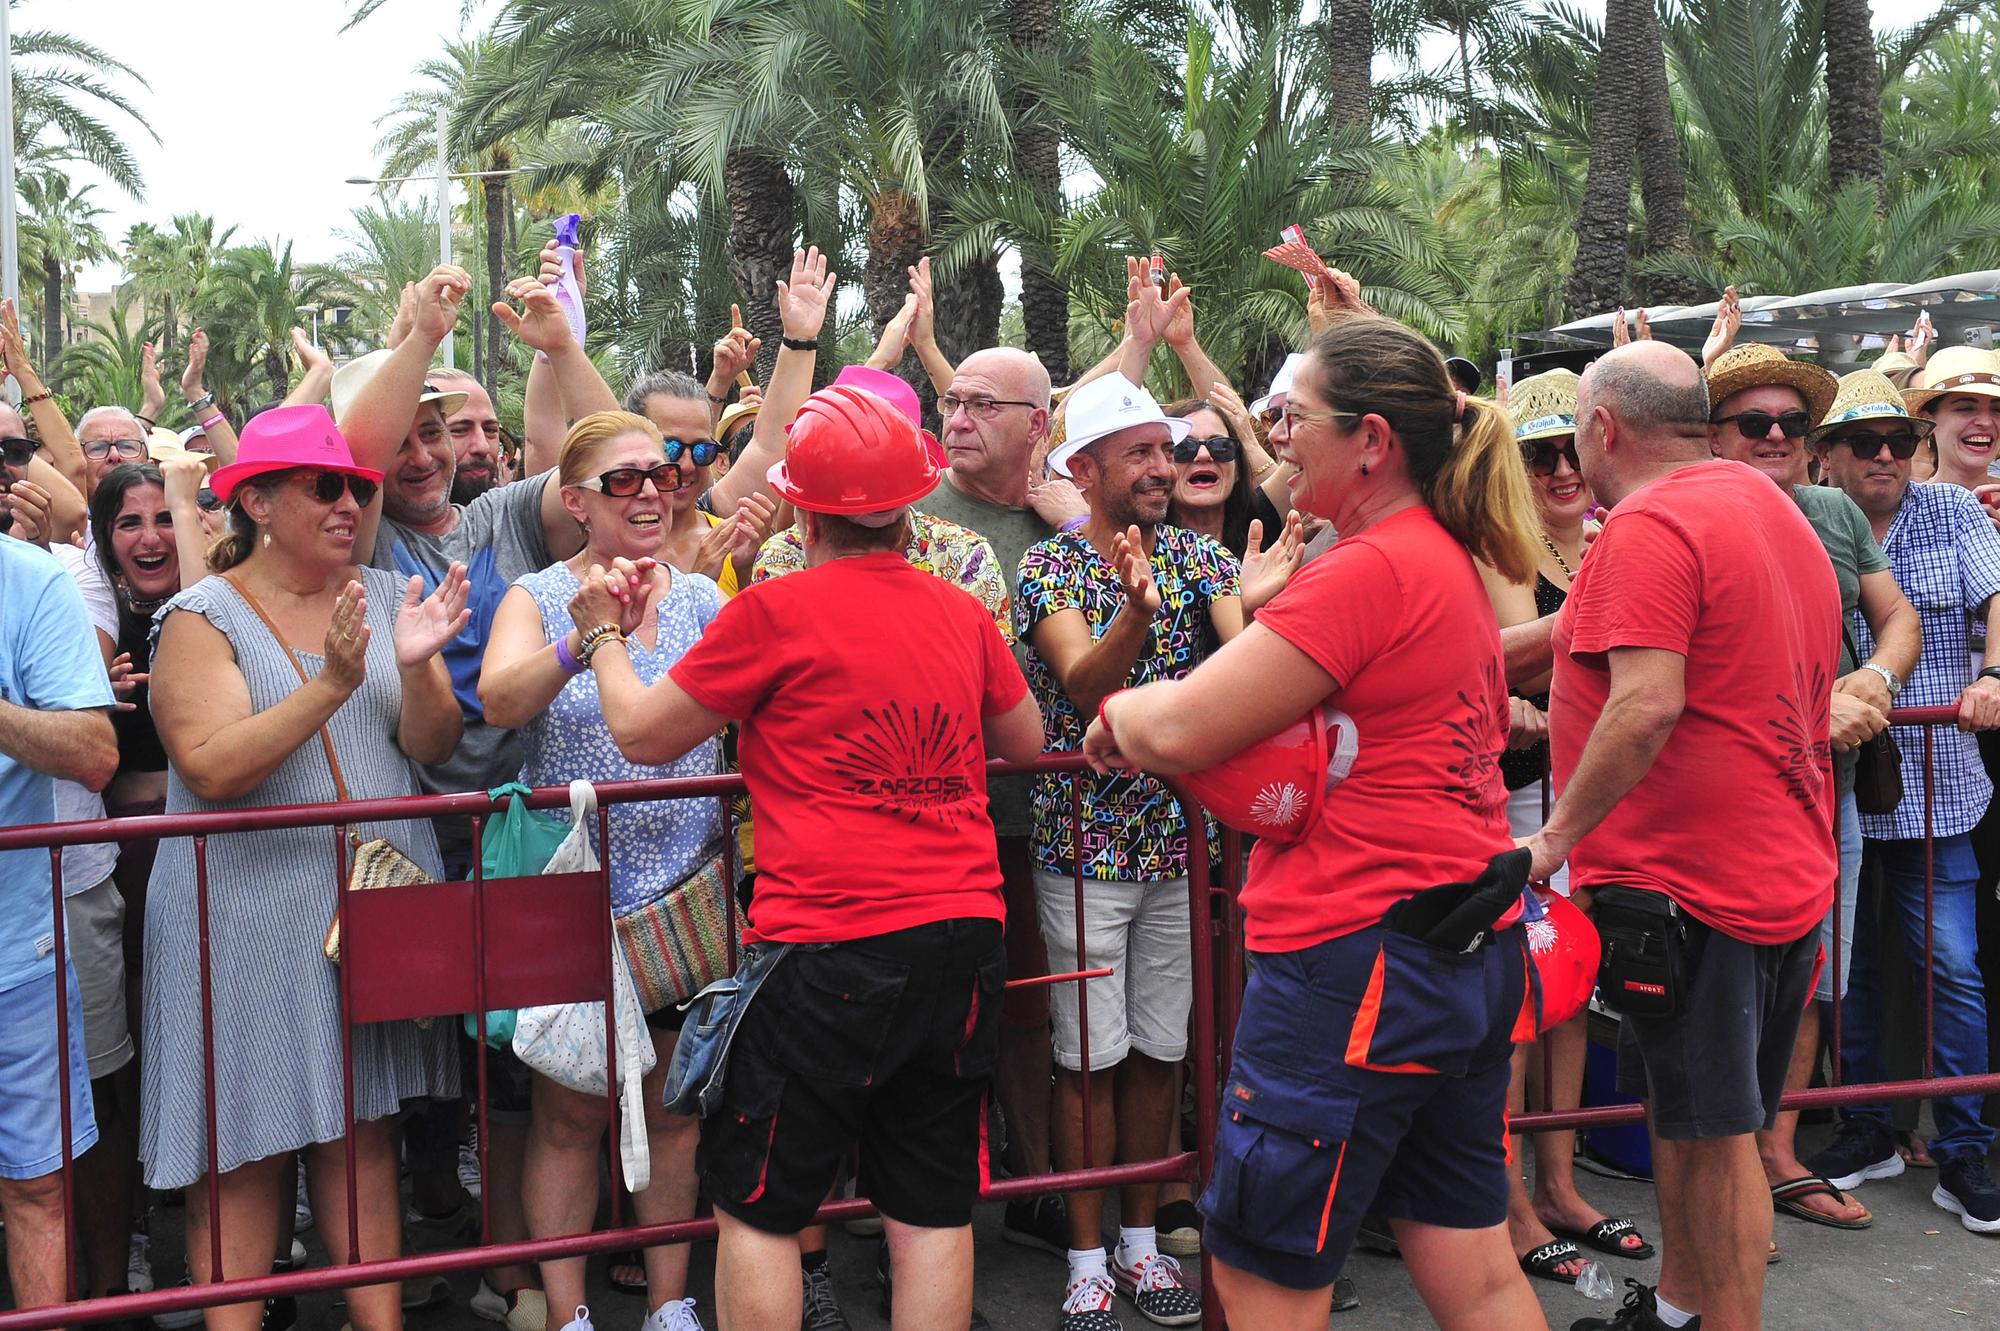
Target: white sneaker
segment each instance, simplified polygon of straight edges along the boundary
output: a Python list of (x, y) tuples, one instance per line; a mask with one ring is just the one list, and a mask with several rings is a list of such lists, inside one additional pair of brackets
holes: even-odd
[(1124, 1263), (1122, 1246), (1110, 1256), (1111, 1273), (1119, 1291), (1131, 1299), (1141, 1315), (1160, 1326), (1191, 1326), (1200, 1322), (1202, 1315), (1200, 1298), (1182, 1282), (1180, 1265), (1174, 1258), (1158, 1252), (1145, 1255), (1129, 1266)]
[(575, 1310), (575, 1316), (563, 1326), (562, 1331), (594, 1331), (588, 1307), (583, 1305), (578, 1305)]
[(307, 1191), (303, 1171), (298, 1176), (294, 1216), (294, 1235), (313, 1228), (314, 1217)]
[(1067, 1289), (1058, 1324), (1059, 1331), (1123, 1331), (1113, 1309), (1115, 1302), (1113, 1281), (1106, 1275), (1093, 1274), (1071, 1283)]
[(642, 1331), (705, 1331), (695, 1312), (696, 1298), (688, 1297), (683, 1299), (670, 1301), (653, 1310), (642, 1326)]
[(150, 1263), (150, 1235), (134, 1232), (129, 1237), (126, 1289), (133, 1293), (149, 1292), (156, 1288)]
[[(203, 1320), (203, 1312), (199, 1307), (155, 1314), (152, 1319), (154, 1325), (164, 1331), (180, 1331), (200, 1324)], [(184, 1260), (183, 1274), (176, 1288), (187, 1288), (192, 1286), (191, 1275)]]
[(469, 1302), (470, 1310), (482, 1320), (504, 1324), (508, 1331), (546, 1331), (547, 1311), (546, 1297), (543, 1291), (528, 1286), (513, 1292), (511, 1298), (495, 1290), (482, 1277), (477, 1291)]

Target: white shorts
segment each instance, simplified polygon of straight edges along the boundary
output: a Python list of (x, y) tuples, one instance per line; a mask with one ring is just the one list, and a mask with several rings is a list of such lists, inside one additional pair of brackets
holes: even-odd
[[(1192, 993), (1192, 946), (1187, 879), (1141, 882), (1084, 879), (1084, 969), (1112, 968), (1112, 976), (1083, 982), (1060, 982), (1049, 986), (1054, 1056), (1059, 1065), (1074, 1072), (1085, 1068), (1079, 1022), (1080, 990), (1088, 984), (1089, 1064), (1092, 1072), (1112, 1068), (1133, 1051), (1160, 1062), (1176, 1063), (1186, 1056)], [(1037, 871), (1034, 876), (1039, 914), (1051, 974), (1079, 969), (1074, 879)]]
[[(1543, 803), (1543, 783), (1538, 781), (1508, 792), (1508, 812), (1511, 834), (1518, 838), (1531, 835), (1540, 830), (1544, 822)], [(1557, 894), (1567, 897), (1571, 892), (1568, 866), (1564, 864), (1550, 877), (1549, 886)]]
[(78, 983), (83, 1009), (84, 1038), (90, 1079), (94, 1081), (116, 1072), (135, 1057), (135, 1050), (129, 1031), (126, 998), (126, 969), (122, 942), (126, 905), (111, 876), (65, 899), (65, 942)]

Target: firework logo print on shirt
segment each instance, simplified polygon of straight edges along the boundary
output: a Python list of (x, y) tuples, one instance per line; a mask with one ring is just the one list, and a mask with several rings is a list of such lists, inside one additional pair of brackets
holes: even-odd
[(829, 764), (843, 778), (848, 792), (875, 801), (876, 807), (914, 822), (929, 815), (953, 827), (979, 807), (966, 769), (980, 751), (966, 737), (962, 717), (933, 702), (927, 717), (917, 707), (892, 704), (880, 709), (863, 709), (864, 727), (855, 732), (835, 735), (837, 741), (848, 746), (846, 753)]

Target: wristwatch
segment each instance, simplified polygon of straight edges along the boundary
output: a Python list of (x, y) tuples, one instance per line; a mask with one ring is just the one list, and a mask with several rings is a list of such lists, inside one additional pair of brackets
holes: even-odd
[(208, 391), (187, 404), (191, 412), (198, 414), (206, 408), (213, 405), (215, 401), (215, 395), (212, 391)]
[(1862, 668), (1876, 673), (1884, 680), (1892, 702), (1903, 689), (1903, 682), (1896, 673), (1886, 667), (1872, 661), (1863, 663)]

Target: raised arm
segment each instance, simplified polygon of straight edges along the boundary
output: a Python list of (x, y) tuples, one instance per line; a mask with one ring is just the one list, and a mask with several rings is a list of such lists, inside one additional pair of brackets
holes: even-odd
[(929, 257), (925, 257), (909, 270), (911, 292), (917, 303), (910, 326), (910, 344), (916, 351), (937, 394), (947, 393), (955, 376), (955, 368), (941, 350), (935, 337), (935, 296)]
[(1162, 606), (1162, 597), (1151, 576), (1151, 567), (1135, 528), (1117, 538), (1110, 561), (1118, 574), (1127, 602), (1101, 634), (1094, 637), (1082, 610), (1067, 608), (1046, 616), (1030, 628), (1030, 640), (1082, 718), (1089, 719), (1106, 696), (1124, 687), (1134, 666), (1150, 640), (1153, 621)]
[[(530, 330), (535, 340), (523, 339), (541, 353), (536, 360), (546, 359), (555, 379), (567, 429), (568, 423), (597, 411), (619, 409), (619, 398), (599, 374), (585, 347), (578, 343), (564, 316), (560, 339), (554, 330), (543, 326), (548, 308), (538, 301), (534, 305), (537, 326)], [(541, 252), (537, 280), (549, 293), (550, 302), (559, 313), (562, 307), (554, 302), (553, 294), (562, 270), (554, 239), (548, 241)], [(579, 287), (585, 287), (587, 272), (581, 251), (573, 256)]]
[(406, 586), (393, 628), (395, 657), (403, 695), (396, 742), (404, 754), (420, 764), (441, 764), (453, 754), (463, 731), (463, 717), (453, 692), (449, 671), (441, 655), (441, 649), (469, 623), (469, 585), (464, 564), (454, 563), (435, 591), (424, 597), (421, 577), (413, 575)]
[(815, 246), (795, 253), (790, 280), (777, 282), (776, 301), (781, 318), (785, 343), (808, 343), (808, 350), (782, 344), (748, 446), (712, 491), (711, 510), (719, 515), (733, 511), (741, 499), (754, 494), (769, 494), (768, 470), (785, 457), (787, 428), (811, 391), (817, 346), (838, 278)]
[(155, 458), (163, 477), (163, 488), (173, 526), (181, 587), (191, 587), (206, 575), (207, 533), (202, 523), (198, 500), (199, 490), (208, 473), (205, 459), (196, 453), (183, 457)]
[[(322, 347), (316, 346), (304, 330), (293, 328), (290, 335), (294, 349), (304, 369), (299, 381), (287, 395), (282, 405), (305, 405), (324, 403), (330, 389), (333, 371), (331, 358)], [(191, 356), (190, 371), (195, 369)]]
[[(201, 427), (210, 451), (217, 457), (217, 465), (227, 465), (235, 460), (238, 438), (231, 424), (215, 404), (214, 395), (204, 388), (205, 363), (209, 344), (205, 330), (197, 327), (190, 338), (187, 364), (181, 378), (181, 389), (196, 424)], [(331, 379), (332, 364), (322, 353), (320, 358), (324, 365), (325, 378), (316, 397), (309, 398), (299, 397), (297, 390), (285, 400), (286, 404), (323, 401)], [(292, 331), (295, 344), (303, 339), (297, 329)]]
[(48, 461), (80, 495), (88, 491), (88, 470), (82, 451), (70, 424), (39, 377), (29, 357), (21, 331), (15, 301), (0, 299), (0, 359), (4, 359), (6, 371), (16, 379), (22, 392), (21, 404), (34, 424)]
[(749, 374), (761, 349), (761, 339), (752, 336), (744, 326), (739, 305), (731, 304), (732, 327), (713, 347), (711, 369), (705, 389), (710, 406), (711, 430), (727, 406), (731, 390), (740, 380), (746, 384), (754, 383)]
[(413, 299), (411, 330), (358, 393), (339, 423), (359, 466), (385, 470), (392, 464), (413, 423), (422, 388), (438, 346), (456, 324), (460, 302), (471, 287), (470, 275), (455, 266), (439, 265), (418, 284)]
[(1195, 332), (1195, 313), (1190, 289), (1183, 287), (1177, 273), (1169, 276), (1169, 294), (1186, 291), (1189, 296), (1174, 313), (1162, 335), (1163, 339), (1180, 362), (1188, 378), (1192, 394), (1198, 398), (1204, 395), (1204, 387), (1224, 380), (1223, 374), (1200, 345)]

